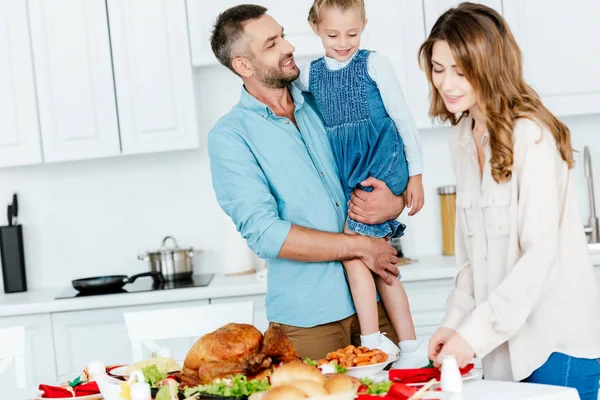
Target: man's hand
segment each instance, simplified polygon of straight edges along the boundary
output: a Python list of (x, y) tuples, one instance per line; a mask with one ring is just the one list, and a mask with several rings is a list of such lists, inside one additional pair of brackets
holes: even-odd
[(406, 191), (406, 199), (407, 197), (406, 205), (411, 209), (408, 215), (412, 216), (418, 213), (422, 208), (424, 204), (424, 191), (422, 181), (422, 174), (410, 176), (408, 183)]
[(455, 333), (454, 329), (444, 327), (440, 327), (431, 338), (428, 345), (428, 358), (435, 362), (443, 346), (450, 337)]
[(354, 190), (348, 205), (348, 216), (358, 222), (369, 224), (379, 224), (396, 218), (400, 215), (404, 208), (405, 204), (403, 197), (394, 195), (383, 181), (371, 177), (360, 183), (365, 187), (373, 187), (373, 191), (369, 192), (359, 189)]
[(360, 260), (374, 273), (380, 276), (388, 285), (392, 285), (394, 281), (399, 274), (397, 264), (399, 260), (397, 256), (397, 250), (385, 239), (374, 238), (366, 236), (355, 236), (357, 240), (361, 240), (359, 255)]
[(434, 366), (438, 367), (442, 365), (442, 362), (445, 355), (454, 355), (457, 361), (459, 368), (463, 368), (472, 361), (475, 355), (473, 348), (457, 333), (455, 331), (450, 337), (443, 346), (437, 357), (434, 361)]

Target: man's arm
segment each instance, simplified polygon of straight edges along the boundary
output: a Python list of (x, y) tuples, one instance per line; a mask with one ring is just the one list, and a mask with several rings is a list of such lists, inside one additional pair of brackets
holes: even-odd
[(238, 134), (230, 130), (220, 129), (209, 134), (208, 145), (213, 186), (220, 206), (232, 219), (237, 229), (246, 240), (249, 247), (262, 258), (284, 258), (298, 261), (313, 262), (323, 262), (359, 258), (363, 260), (372, 271), (378, 274), (391, 283), (392, 275), (398, 275), (396, 252), (391, 245), (383, 240), (337, 233), (323, 232), (294, 225), (280, 218), (276, 202), (270, 190), (268, 181), (251, 150)]
[(332, 233), (319, 231), (295, 225), (293, 225), (279, 253), (279, 258), (308, 262), (339, 261), (354, 259), (361, 259), (371, 271), (382, 277), (388, 284), (392, 284), (395, 276), (399, 274), (397, 266), (398, 261), (397, 252), (387, 241), (359, 235), (348, 235), (340, 233)]

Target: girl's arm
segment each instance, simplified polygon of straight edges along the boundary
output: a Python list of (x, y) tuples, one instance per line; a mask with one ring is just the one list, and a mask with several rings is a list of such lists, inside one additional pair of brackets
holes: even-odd
[(419, 134), (413, 117), (407, 105), (399, 82), (397, 78), (395, 70), (389, 60), (379, 53), (373, 52), (369, 54), (368, 65), (368, 73), (372, 80), (376, 83), (381, 95), (386, 111), (394, 123), (402, 138), (405, 147), (404, 151), (408, 162), (409, 176), (419, 175), (423, 173), (423, 168), (421, 148)]
[(530, 120), (521, 120), (516, 123), (514, 132), (515, 142), (513, 178), (518, 180), (518, 214), (516, 226), (511, 226), (510, 235), (517, 234), (521, 255), (514, 265), (508, 266), (510, 271), (498, 286), (490, 293), (488, 300), (478, 305), (457, 330), (473, 349), (478, 357), (483, 357), (518, 333), (554, 282), (559, 265), (559, 235), (561, 213), (561, 195), (558, 183), (561, 169), (566, 167), (558, 155), (556, 145), (550, 133)]

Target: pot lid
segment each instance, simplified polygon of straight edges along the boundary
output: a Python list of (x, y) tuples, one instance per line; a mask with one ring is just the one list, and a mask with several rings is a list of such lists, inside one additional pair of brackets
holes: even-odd
[[(163, 240), (161, 248), (157, 250), (146, 252), (149, 254), (171, 254), (175, 252), (186, 252), (193, 251), (193, 247), (180, 248), (177, 243), (174, 237), (170, 236), (166, 236)], [(170, 240), (172, 243), (171, 247), (166, 243)]]

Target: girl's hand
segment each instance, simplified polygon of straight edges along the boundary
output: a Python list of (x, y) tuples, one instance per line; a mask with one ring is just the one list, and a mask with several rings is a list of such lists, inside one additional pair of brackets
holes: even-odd
[(458, 364), (459, 368), (463, 368), (473, 360), (475, 353), (473, 349), (456, 331), (446, 342), (443, 346), (437, 357), (434, 361), (434, 366), (439, 368), (442, 364), (443, 358), (446, 355), (454, 355)]
[(395, 196), (383, 181), (371, 177), (361, 183), (362, 186), (374, 188), (371, 192), (357, 189), (351, 194), (351, 199), (348, 204), (348, 216), (358, 222), (369, 224), (379, 224), (397, 218), (403, 210), (405, 205), (403, 196)]
[(407, 202), (407, 206), (411, 209), (408, 215), (412, 216), (418, 213), (422, 208), (424, 204), (424, 191), (422, 181), (422, 174), (410, 176), (408, 183), (406, 191)]

